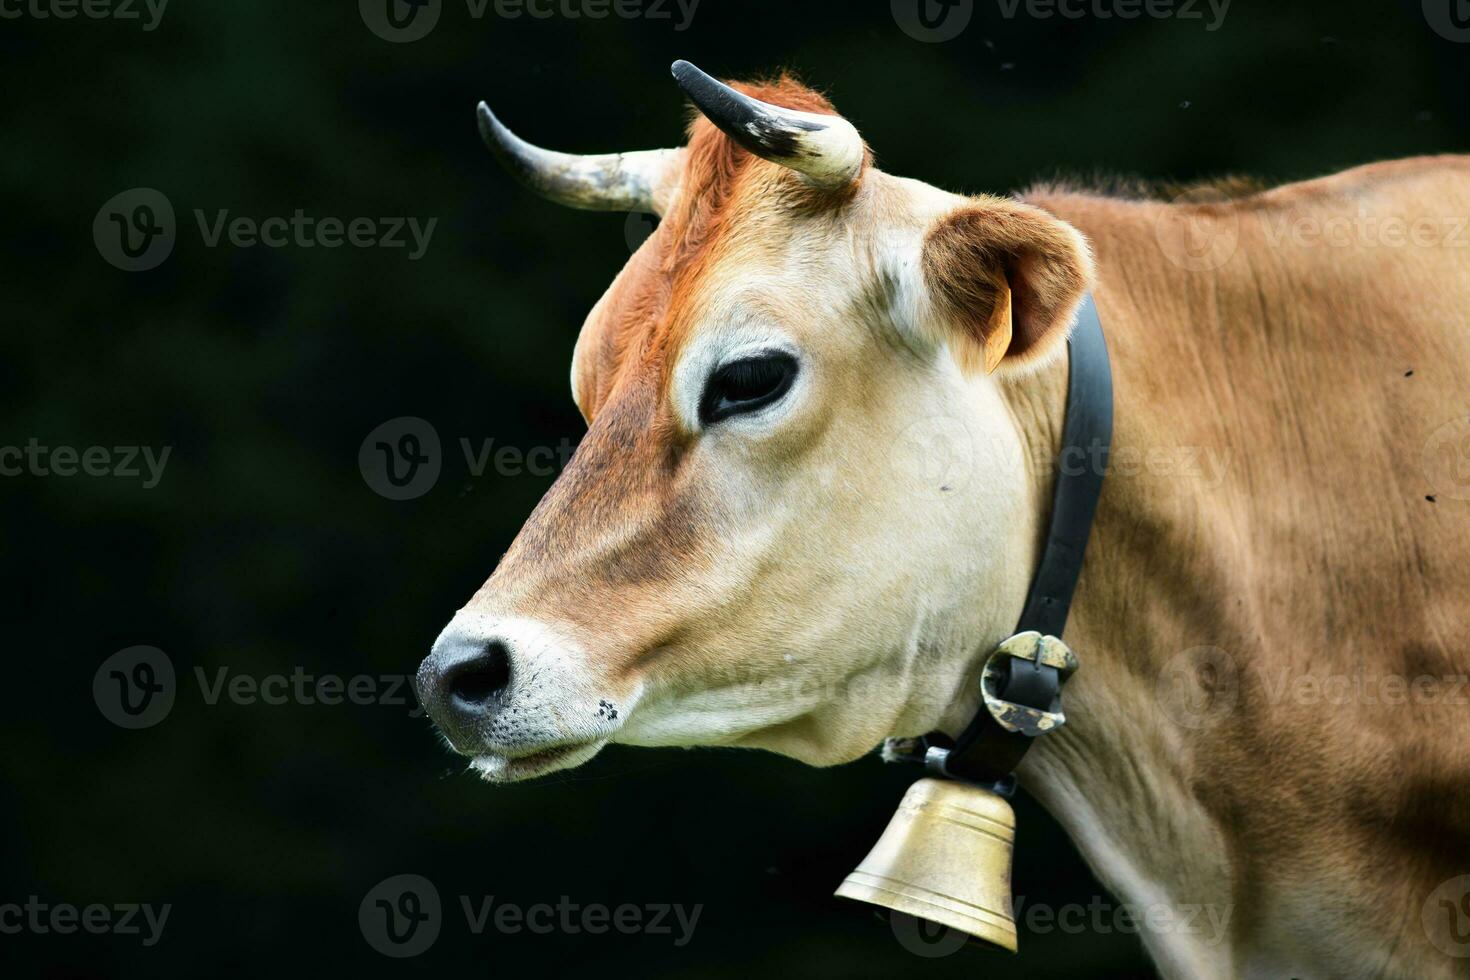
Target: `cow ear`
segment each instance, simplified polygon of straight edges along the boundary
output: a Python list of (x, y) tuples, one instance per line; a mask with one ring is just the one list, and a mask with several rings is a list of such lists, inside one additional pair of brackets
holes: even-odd
[(1025, 370), (1059, 355), (1093, 273), (1088, 243), (1076, 229), (1039, 208), (1002, 198), (978, 197), (943, 216), (925, 233), (920, 267), (936, 324), (965, 371)]

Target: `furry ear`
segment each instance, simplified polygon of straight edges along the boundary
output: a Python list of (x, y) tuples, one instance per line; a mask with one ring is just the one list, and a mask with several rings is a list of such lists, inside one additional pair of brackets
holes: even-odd
[(1003, 364), (1009, 370), (1039, 364), (1060, 353), (1093, 270), (1088, 245), (1078, 230), (1037, 207), (995, 197), (977, 197), (942, 217), (924, 236), (921, 264), (925, 287), (963, 371), (983, 370), (988, 374)]

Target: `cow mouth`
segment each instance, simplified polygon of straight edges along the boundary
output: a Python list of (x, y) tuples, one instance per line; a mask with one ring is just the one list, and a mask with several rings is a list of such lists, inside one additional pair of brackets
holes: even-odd
[(530, 779), (556, 771), (573, 768), (589, 760), (599, 752), (606, 743), (606, 739), (589, 742), (556, 746), (523, 755), (511, 756), (495, 753), (485, 753), (474, 756), (469, 766), (487, 781), (494, 783), (510, 783)]

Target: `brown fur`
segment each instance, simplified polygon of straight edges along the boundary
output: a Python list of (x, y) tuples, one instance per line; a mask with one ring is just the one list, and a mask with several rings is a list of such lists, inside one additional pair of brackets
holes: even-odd
[(1234, 174), (1193, 181), (1148, 180), (1144, 178), (1113, 175), (1098, 175), (1088, 179), (1061, 177), (1032, 183), (1021, 196), (1024, 200), (1067, 195), (1084, 195), (1126, 201), (1188, 202), (1208, 199), (1223, 200), (1239, 200), (1268, 191), (1273, 185), (1255, 176)]
[[(1470, 702), (1447, 703), (1456, 678), (1469, 674), (1470, 505), (1436, 494), (1421, 458), (1432, 432), (1470, 410), (1470, 240), (1462, 228), (1459, 246), (1344, 247), (1272, 238), (1285, 221), (1357, 214), (1438, 220), (1470, 217), (1470, 159), (1443, 157), (1379, 164), (1221, 204), (1135, 203), (1074, 192), (1029, 199), (1084, 231), (1093, 243), (1099, 269), (1094, 291), (1112, 351), (1117, 385), (1118, 448), (1199, 448), (1229, 460), (1218, 487), (1187, 473), (1113, 472), (1107, 483), (1069, 637), (1085, 662), (1069, 695), (1071, 724), (1027, 759), (1029, 781), (1044, 798), (1053, 782), (1072, 784), (1099, 803), (1102, 823), (1121, 828), (1139, 820), (1167, 843), (1189, 800), (1204, 805), (1226, 846), (1225, 894), (1235, 910), (1233, 937), (1242, 949), (1310, 948), (1335, 960), (1329, 975), (1449, 976), (1464, 966), (1427, 945), (1419, 919), (1426, 897), (1440, 882), (1470, 871)], [(1180, 727), (1159, 709), (1158, 683), (1185, 652), (1204, 645), (1225, 651), (1228, 683), (1216, 715), (1203, 685), (1204, 727)], [(1354, 696), (1341, 705), (1292, 694), (1306, 678), (1434, 676), (1447, 700), (1407, 705)], [(1235, 255), (1217, 269), (1186, 270), (1169, 261), (1158, 230), (1183, 216), (1236, 232)], [(1146, 852), (1143, 873), (1156, 881), (1184, 883), (1175, 901), (1212, 901), (1211, 872), (1179, 867), (1192, 856), (1165, 844)], [(1062, 402), (1063, 367), (1027, 382), (1042, 386), (1053, 417)], [(1148, 778), (1118, 782), (1117, 772), (1148, 773)]]

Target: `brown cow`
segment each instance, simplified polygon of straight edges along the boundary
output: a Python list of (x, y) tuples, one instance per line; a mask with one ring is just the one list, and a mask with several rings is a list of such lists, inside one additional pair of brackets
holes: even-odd
[(1019, 778), (1062, 822), (1102, 881), (1136, 909), (1199, 910), (1144, 920), (1143, 938), (1163, 973), (1173, 977), (1437, 977), (1470, 975), (1470, 579), (1470, 158), (1446, 156), (1385, 163), (1258, 193), (1195, 190), (1172, 202), (1052, 186), (1013, 198), (958, 196), (877, 171), (857, 134), (822, 97), (788, 79), (725, 91), (687, 65), (679, 79), (718, 126), (696, 117), (685, 149), (580, 159), (522, 144), (481, 107), (491, 147), (536, 188), (574, 206), (657, 210), (663, 220), (587, 318), (572, 363), (573, 394), (590, 427), (577, 453), (487, 582), (449, 624), (420, 670), (419, 688), (447, 739), (488, 780), (511, 781), (583, 763), (607, 744), (761, 746), (822, 766), (857, 759), (885, 738), (961, 729), (977, 708), (977, 664), (1015, 626), (1047, 524), (1068, 372), (1064, 341), (1084, 289), (1092, 289), (1112, 351), (1117, 390), (1115, 450), (1067, 637), (1083, 664), (1067, 693), (1069, 724), (1026, 756)]

